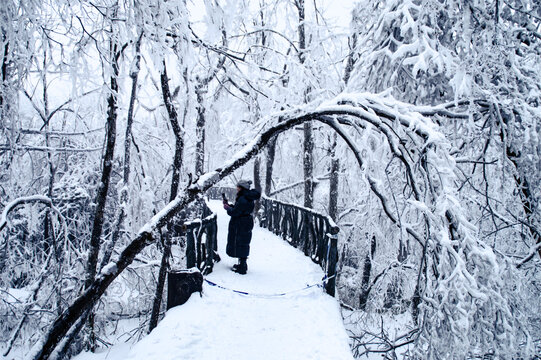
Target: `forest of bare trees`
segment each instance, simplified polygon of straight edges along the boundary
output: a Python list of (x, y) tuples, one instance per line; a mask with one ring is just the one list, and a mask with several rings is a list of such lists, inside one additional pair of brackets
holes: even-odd
[[(5, 358), (16, 352), (29, 359), (68, 358), (82, 351), (111, 346), (107, 336), (122, 320), (133, 319), (127, 341), (137, 340), (153, 329), (164, 314), (164, 280), (171, 265), (185, 261), (172, 245), (186, 246), (171, 228), (214, 185), (234, 187), (239, 178), (249, 178), (268, 196), (326, 213), (340, 226), (337, 290), (355, 357), (377, 352), (389, 358), (459, 359), (464, 358), (535, 359), (541, 350), (541, 6), (537, 0), (380, 0), (360, 0), (339, 11), (326, 1), (284, 0), (201, 1), (171, 0), (3, 0), (0, 6), (1, 51), (0, 120), (0, 349)], [(380, 323), (401, 323), (398, 336)]]

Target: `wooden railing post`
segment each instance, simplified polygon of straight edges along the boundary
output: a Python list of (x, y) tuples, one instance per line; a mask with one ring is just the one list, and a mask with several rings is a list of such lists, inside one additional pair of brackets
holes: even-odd
[(214, 245), (216, 241), (216, 228), (215, 221), (212, 221), (207, 227), (207, 233), (205, 246), (206, 250), (206, 255), (205, 266), (203, 270), (202, 268), (203, 276), (213, 271), (214, 255)]
[(302, 249), (305, 256), (310, 256), (309, 247), (310, 249), (310, 228), (311, 224), (310, 223), (311, 217), (306, 213), (304, 211), (302, 216), (303, 226)]
[(326, 234), (329, 239), (329, 249), (327, 259), (327, 270), (326, 272), (327, 280), (325, 285), (326, 293), (334, 297), (335, 296), (336, 282), (336, 271), (338, 259), (337, 241), (338, 239), (336, 234)]
[(202, 247), (202, 238), (203, 232), (202, 223), (199, 228), (200, 229), (194, 229), (194, 232), (197, 231), (197, 235), (195, 239), (196, 253), (196, 266), (201, 269), (202, 262), (204, 258)]
[(194, 237), (193, 230), (188, 228), (187, 233), (186, 255), (186, 265), (188, 269), (192, 268), (196, 266), (196, 258), (195, 239)]

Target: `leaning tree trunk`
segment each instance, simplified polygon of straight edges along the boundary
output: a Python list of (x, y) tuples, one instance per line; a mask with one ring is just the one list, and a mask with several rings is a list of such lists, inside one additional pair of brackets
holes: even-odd
[[(173, 162), (172, 177), (170, 193), (170, 201), (173, 201), (177, 196), (180, 179), (180, 172), (182, 167), (184, 143), (184, 134), (178, 120), (178, 115), (172, 101), (172, 97), (168, 82), (168, 78), (165, 60), (163, 60), (163, 71), (161, 75), (161, 80), (162, 94), (164, 102), (175, 137), (175, 152)], [(163, 296), (163, 292), (165, 285), (166, 274), (169, 267), (169, 259), (171, 255), (170, 230), (163, 238), (163, 251), (155, 294), (152, 309), (148, 332), (150, 333), (157, 325)]]
[(117, 48), (116, 44), (112, 44), (113, 56), (112, 67), (113, 73), (110, 78), (110, 82), (111, 92), (108, 98), (108, 114), (106, 126), (106, 146), (105, 153), (103, 157), (101, 182), (97, 192), (96, 201), (96, 207), (91, 235), (89, 254), (87, 263), (85, 289), (92, 283), (95, 277), (100, 246), (100, 241), (104, 220), (104, 212), (113, 164), (113, 160), (116, 137), (117, 104), (118, 88), (118, 84), (117, 80), (119, 72)]
[[(104, 220), (105, 207), (113, 164), (113, 160), (116, 135), (116, 125), (118, 105), (117, 106), (119, 68), (118, 61), (119, 56), (118, 45), (111, 38), (111, 58), (112, 74), (110, 78), (110, 83), (111, 91), (108, 98), (108, 114), (106, 126), (106, 148), (103, 158), (101, 179), (96, 198), (96, 207), (91, 235), (89, 253), (87, 261), (86, 274), (86, 278), (84, 288), (88, 289), (94, 281), (97, 269), (97, 264), (100, 247), (100, 241)], [(93, 316), (90, 310), (89, 323), (89, 327), (91, 334), (90, 345), (93, 352), (95, 348), (95, 343), (93, 325)]]
[(129, 197), (128, 187), (131, 169), (131, 154), (132, 132), (133, 116), (137, 90), (138, 77), (140, 69), (140, 63), (141, 55), (140, 48), (143, 34), (142, 30), (135, 45), (135, 65), (130, 73), (131, 83), (132, 81), (130, 100), (127, 117), (124, 144), (123, 180), (123, 185), (120, 196), (120, 204), (114, 223), (110, 242), (106, 245), (100, 268), (103, 268), (109, 261), (115, 246), (120, 236), (121, 230), (126, 214), (126, 208)]

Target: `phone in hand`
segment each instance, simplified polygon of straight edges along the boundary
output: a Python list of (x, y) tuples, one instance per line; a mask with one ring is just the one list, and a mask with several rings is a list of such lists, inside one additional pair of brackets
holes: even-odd
[(222, 195), (223, 202), (227, 203), (228, 202), (226, 197), (225, 194), (225, 193), (220, 194)]

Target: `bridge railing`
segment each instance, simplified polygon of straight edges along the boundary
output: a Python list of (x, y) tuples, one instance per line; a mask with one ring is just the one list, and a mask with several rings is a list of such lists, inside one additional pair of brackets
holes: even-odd
[(198, 219), (183, 222), (175, 226), (175, 232), (179, 235), (186, 237), (186, 266), (188, 269), (196, 267), (200, 270), (203, 276), (212, 272), (214, 263), (220, 260), (217, 250), (217, 215), (210, 210), (205, 201), (201, 201), (198, 205), (196, 211), (200, 214)]
[[(260, 204), (260, 226), (265, 228), (287, 241), (293, 246), (300, 249), (324, 270), (326, 275), (325, 288), (327, 293), (334, 297), (336, 286), (336, 270), (338, 259), (337, 243), (339, 228), (330, 217), (310, 209), (287, 203), (264, 196), (261, 197)], [(206, 192), (209, 199), (220, 200), (223, 192), (230, 201), (236, 198), (236, 189), (225, 187), (213, 187)]]
[(305, 255), (310, 257), (316, 263), (320, 265), (325, 272), (326, 276), (325, 289), (329, 295), (334, 296), (336, 287), (336, 271), (338, 259), (337, 239), (338, 239), (339, 228), (330, 217), (319, 213), (314, 210), (262, 196), (261, 201), (261, 213), (260, 226), (266, 228), (275, 234), (281, 237), (295, 247), (303, 251)]

